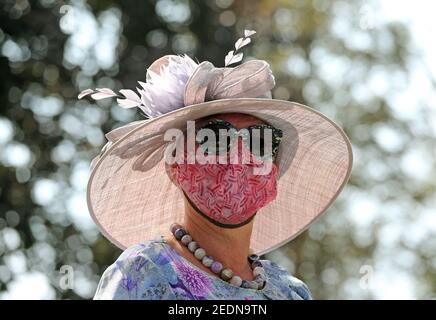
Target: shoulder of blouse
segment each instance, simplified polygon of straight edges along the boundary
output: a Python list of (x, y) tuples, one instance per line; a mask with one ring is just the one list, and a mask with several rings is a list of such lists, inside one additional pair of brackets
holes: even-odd
[(95, 300), (106, 299), (116, 300), (119, 299), (126, 300), (147, 299), (151, 300), (172, 299), (173, 295), (169, 283), (159, 267), (155, 263), (155, 258), (159, 253), (159, 249), (152, 240), (144, 243), (134, 245), (126, 249), (118, 258), (115, 262), (106, 269), (101, 278), (94, 297)]
[(269, 277), (270, 285), (277, 287), (281, 293), (285, 295), (287, 299), (296, 300), (312, 300), (312, 295), (308, 287), (304, 282), (297, 278), (291, 275), (286, 269), (274, 262), (269, 260), (262, 260), (264, 263), (264, 267)]

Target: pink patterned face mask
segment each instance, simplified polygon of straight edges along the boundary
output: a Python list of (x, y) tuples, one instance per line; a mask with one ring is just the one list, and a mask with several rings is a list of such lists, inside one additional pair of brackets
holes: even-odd
[[(191, 164), (187, 163), (177, 164), (173, 167), (173, 178), (186, 195), (191, 205), (211, 222), (222, 227), (233, 228), (246, 224), (252, 219), (258, 210), (276, 198), (277, 192), (277, 166), (272, 163), (268, 174), (256, 174), (256, 168), (262, 167), (263, 161), (254, 158), (242, 143), (238, 152), (238, 162), (216, 163), (201, 164), (197, 163)], [(251, 161), (242, 161), (242, 153), (249, 157)]]

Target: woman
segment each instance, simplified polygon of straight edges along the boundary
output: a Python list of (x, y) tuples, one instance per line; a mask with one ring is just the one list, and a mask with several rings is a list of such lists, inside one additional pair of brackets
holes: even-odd
[[(324, 116), (309, 108), (295, 103), (271, 99), (274, 78), (267, 62), (253, 59), (234, 68), (227, 67), (237, 55), (233, 52), (226, 57), (226, 68), (216, 68), (209, 62), (197, 64), (188, 57), (166, 56), (153, 63), (147, 71), (147, 80), (138, 91), (120, 90), (125, 99), (117, 99), (122, 107), (140, 107), (151, 119), (130, 124), (107, 134), (109, 142), (92, 164), (93, 168), (88, 187), (88, 203), (91, 214), (104, 235), (120, 248), (127, 248), (114, 264), (104, 272), (94, 299), (312, 299), (307, 286), (275, 263), (258, 257), (286, 243), (304, 230), (327, 209), (342, 189), (348, 179), (352, 163), (350, 143), (339, 127)], [(109, 89), (86, 90), (79, 98), (90, 93), (94, 99), (117, 95)], [(246, 31), (235, 47), (240, 48), (255, 32)], [(188, 125), (195, 120), (194, 129)]]

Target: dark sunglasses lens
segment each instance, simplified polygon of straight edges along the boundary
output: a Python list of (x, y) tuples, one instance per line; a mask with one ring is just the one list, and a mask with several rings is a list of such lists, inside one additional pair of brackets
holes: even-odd
[[(202, 129), (207, 129), (211, 130), (214, 134), (214, 136), (210, 139), (214, 139), (212, 144), (211, 146), (213, 150), (210, 151), (215, 151), (216, 154), (221, 151), (227, 151), (227, 153), (230, 149), (230, 145), (231, 139), (229, 135), (228, 134), (229, 127), (222, 123), (209, 123), (202, 127)], [(208, 141), (208, 137), (207, 134), (204, 140), (200, 142), (200, 144), (204, 144)]]
[(263, 130), (255, 129), (259, 131), (259, 134), (253, 134), (254, 130), (250, 130), (250, 151), (254, 156), (259, 157), (263, 157), (265, 152), (265, 140), (263, 134)]
[[(281, 136), (281, 131), (265, 126), (259, 125), (257, 126), (250, 127), (250, 151), (254, 156), (258, 157), (262, 157), (272, 155), (273, 159), (274, 158), (278, 147)], [(270, 143), (270, 146), (266, 146), (266, 143)], [(270, 154), (265, 154), (267, 152)]]

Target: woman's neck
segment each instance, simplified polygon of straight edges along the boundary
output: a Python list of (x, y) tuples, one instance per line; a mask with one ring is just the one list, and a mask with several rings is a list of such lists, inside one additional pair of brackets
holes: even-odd
[[(237, 228), (223, 228), (215, 225), (207, 220), (198, 213), (185, 201), (185, 217), (182, 225), (186, 230), (199, 245), (206, 250), (207, 254), (213, 257), (213, 259), (220, 262), (226, 267), (232, 269), (235, 274), (240, 276), (244, 279), (248, 280), (252, 280), (252, 271), (247, 258), (250, 253), (250, 241), (254, 219), (242, 226)], [(179, 252), (185, 257), (192, 261), (193, 254), (186, 250), (182, 250), (179, 246)]]

